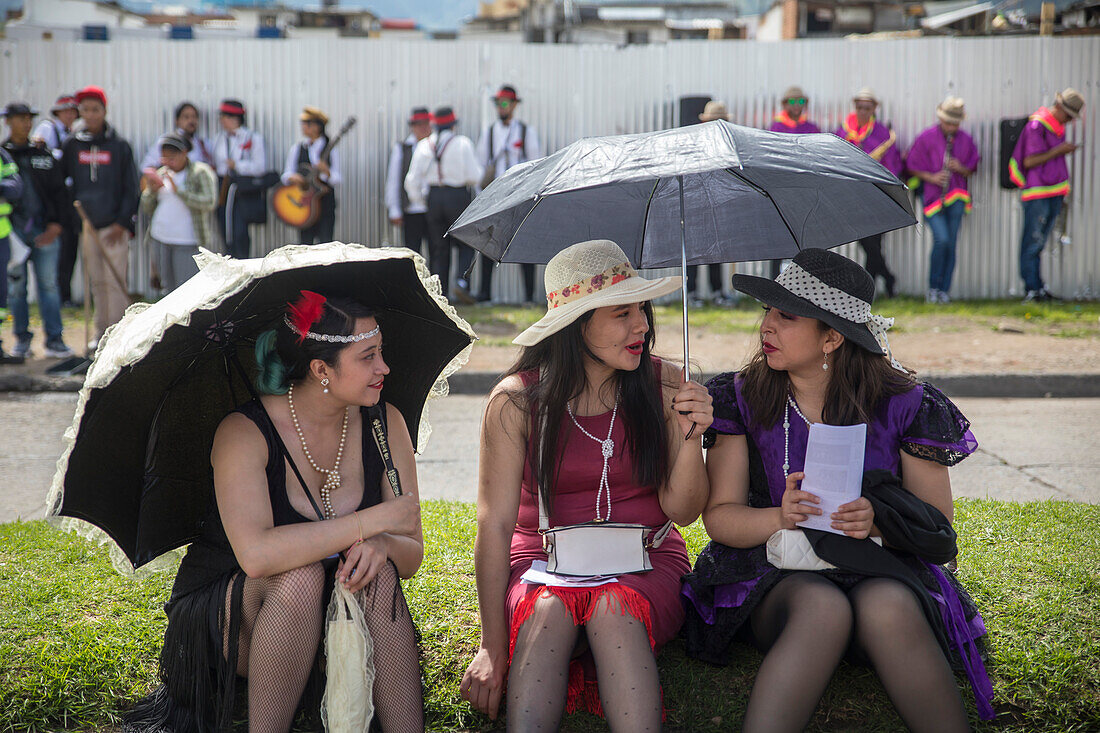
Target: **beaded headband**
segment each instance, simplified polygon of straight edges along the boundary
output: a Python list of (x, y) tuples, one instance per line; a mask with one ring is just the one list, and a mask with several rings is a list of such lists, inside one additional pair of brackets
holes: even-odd
[(321, 334), (308, 331), (303, 331), (291, 322), (288, 316), (284, 316), (284, 322), (288, 327), (293, 332), (303, 339), (308, 338), (313, 340), (334, 343), (353, 343), (365, 340), (374, 337), (380, 333), (380, 327), (376, 325), (376, 327), (366, 332), (344, 336), (329, 334)]

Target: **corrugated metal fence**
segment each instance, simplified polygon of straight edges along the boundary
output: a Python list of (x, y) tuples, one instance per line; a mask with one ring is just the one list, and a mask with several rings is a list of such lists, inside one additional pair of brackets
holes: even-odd
[[(969, 117), (963, 127), (975, 137), (984, 159), (972, 181), (975, 211), (963, 224), (953, 295), (965, 297), (1019, 296), (1018, 245), (1021, 214), (1017, 194), (997, 187), (998, 120), (1027, 115), (1066, 85), (1081, 90), (1088, 104), (1084, 120), (1070, 126), (1070, 139), (1087, 144), (1072, 157), (1073, 192), (1067, 246), (1054, 241), (1044, 254), (1043, 268), (1052, 290), (1065, 296), (1100, 297), (1100, 171), (1096, 146), (1100, 99), (1100, 38), (1034, 38), (922, 39), (890, 41), (680, 42), (656, 46), (611, 47), (340, 39), (296, 41), (119, 41), (108, 43), (0, 42), (0, 99), (25, 99), (46, 110), (59, 91), (94, 83), (104, 86), (110, 99), (109, 120), (133, 143), (138, 157), (170, 126), (171, 108), (182, 99), (192, 100), (205, 112), (204, 133), (213, 136), (217, 104), (222, 97), (242, 98), (250, 108), (250, 125), (266, 137), (270, 167), (280, 168), (298, 134), (297, 113), (305, 103), (325, 108), (334, 128), (350, 114), (361, 121), (340, 146), (345, 181), (339, 194), (337, 238), (374, 245), (401, 241), (388, 223), (382, 203), (386, 162), (390, 146), (405, 133), (404, 118), (412, 105), (454, 105), (462, 131), (473, 138), (494, 113), (488, 97), (502, 82), (515, 85), (524, 99), (518, 114), (537, 129), (549, 153), (582, 136), (649, 131), (676, 124), (678, 97), (702, 93), (728, 102), (735, 123), (765, 127), (784, 88), (796, 82), (810, 95), (810, 116), (824, 129), (834, 129), (848, 110), (852, 93), (861, 86), (872, 86), (883, 101), (878, 117), (891, 123), (906, 148), (922, 128), (935, 123), (934, 107), (947, 93), (965, 97)], [(931, 234), (920, 227), (886, 236), (886, 252), (904, 293), (924, 293)], [(294, 231), (273, 222), (255, 233), (254, 256), (294, 240)], [(495, 280), (496, 299), (518, 299), (519, 270), (509, 265)], [(146, 254), (134, 247), (130, 285), (141, 291), (147, 281)], [(763, 271), (763, 266), (739, 265), (742, 271)], [(852, 245), (841, 251), (856, 256)]]

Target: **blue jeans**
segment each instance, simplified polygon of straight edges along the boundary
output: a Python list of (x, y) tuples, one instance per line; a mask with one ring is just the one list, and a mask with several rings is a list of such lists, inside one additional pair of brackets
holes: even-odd
[(1027, 291), (1040, 291), (1044, 286), (1040, 270), (1040, 256), (1064, 202), (1064, 197), (1057, 196), (1021, 202), (1024, 215), (1020, 248), (1020, 273)]
[(60, 308), (60, 292), (58, 282), (58, 264), (61, 245), (60, 239), (56, 238), (49, 244), (42, 247), (35, 246), (32, 237), (26, 243), (32, 248), (29, 257), (14, 273), (8, 272), (10, 307), (14, 322), (14, 331), (20, 341), (29, 340), (32, 336), (29, 327), (29, 307), (27, 299), (28, 285), (28, 263), (33, 265), (39, 308), (46, 333), (47, 343), (62, 338), (62, 322)]
[(956, 201), (930, 217), (926, 221), (932, 233), (933, 245), (930, 258), (929, 279), (929, 290), (949, 292), (956, 261), (956, 246), (958, 233), (965, 211), (965, 202)]
[(0, 238), (0, 310), (7, 308), (8, 292), (8, 287), (7, 278), (1, 275), (5, 272), (10, 259), (10, 237), (6, 235)]

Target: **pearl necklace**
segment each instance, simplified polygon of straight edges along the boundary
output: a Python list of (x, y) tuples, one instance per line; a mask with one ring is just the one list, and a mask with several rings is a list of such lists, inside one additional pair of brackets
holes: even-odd
[(789, 434), (790, 422), (789, 417), (791, 407), (799, 417), (801, 417), (808, 427), (813, 424), (801, 411), (791, 395), (787, 395), (787, 404), (785, 408), (783, 425), (784, 431), (784, 461), (783, 468), (785, 479), (789, 473)]
[[(619, 400), (619, 395), (617, 394), (606, 439), (602, 440), (593, 435), (578, 423), (570, 406), (567, 402), (567, 412), (577, 428), (585, 435), (594, 441), (600, 444), (603, 461), (600, 483), (596, 498), (595, 509), (595, 520), (603, 522), (609, 521), (611, 516), (611, 497), (609, 485), (609, 461), (613, 454), (615, 445), (611, 437), (616, 417)], [(605, 516), (601, 517), (600, 512), (601, 499), (606, 494), (606, 504), (607, 508)]]
[(303, 452), (312, 469), (326, 477), (320, 488), (320, 496), (324, 515), (326, 519), (333, 518), (335, 514), (331, 499), (331, 492), (338, 489), (341, 484), (341, 477), (338, 471), (346, 442), (349, 419), (349, 412), (346, 408), (341, 430), (341, 436), (333, 468), (327, 469), (320, 467), (315, 461), (306, 443), (303, 431), (299, 423), (294, 406), (293, 397), (293, 384), (288, 391), (288, 401), (291, 418)]

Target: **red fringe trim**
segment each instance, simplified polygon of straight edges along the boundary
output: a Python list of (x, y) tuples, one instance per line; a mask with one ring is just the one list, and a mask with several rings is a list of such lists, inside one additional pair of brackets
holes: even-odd
[[(571, 616), (576, 626), (582, 626), (588, 623), (599, 605), (599, 601), (605, 596), (616, 601), (621, 615), (628, 614), (642, 622), (646, 630), (651, 649), (655, 651), (656, 644), (652, 632), (652, 626), (649, 602), (636, 591), (619, 583), (614, 583), (590, 588), (571, 588), (540, 586), (533, 586), (517, 605), (511, 620), (509, 632), (509, 666), (512, 661), (519, 630), (532, 614), (536, 603), (541, 598), (555, 596), (560, 599)], [(565, 713), (586, 711), (604, 718), (596, 678), (586, 679), (583, 657), (570, 660)]]

